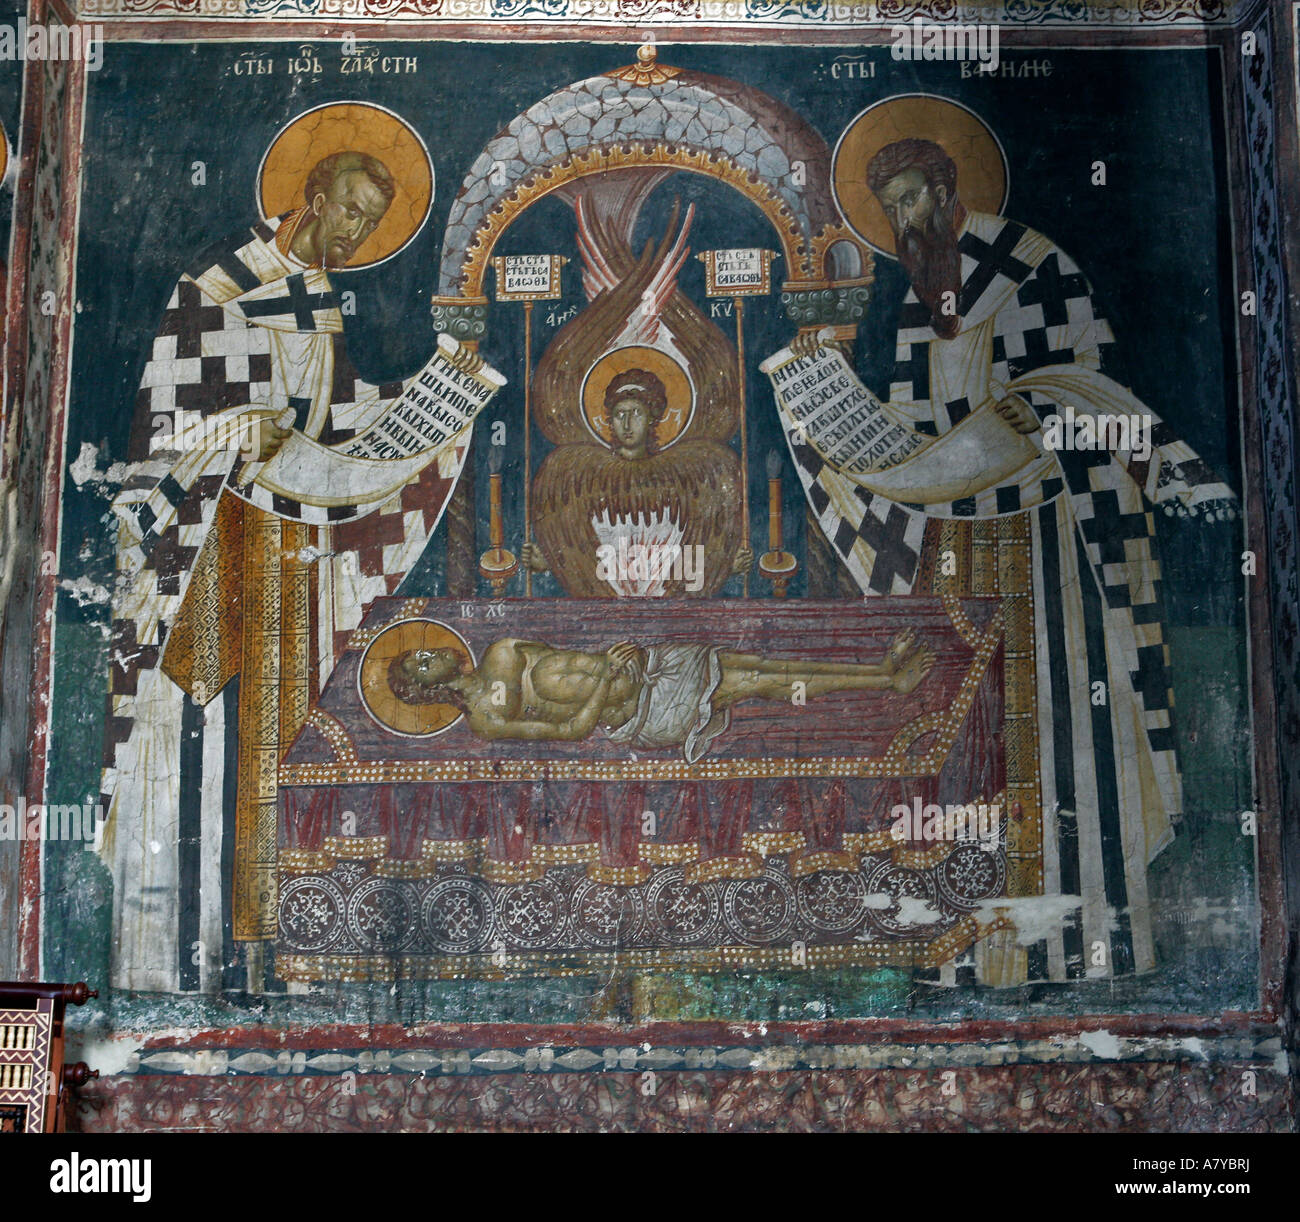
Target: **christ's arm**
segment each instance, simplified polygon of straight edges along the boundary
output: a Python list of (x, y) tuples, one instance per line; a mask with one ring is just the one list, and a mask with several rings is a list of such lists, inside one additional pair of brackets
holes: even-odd
[(603, 710), (613, 676), (612, 670), (607, 668), (594, 686), (583, 706), (570, 718), (559, 722), (552, 722), (528, 719), (512, 719), (490, 711), (472, 719), (471, 726), (480, 736), (492, 740), (564, 741), (581, 741), (592, 733)]

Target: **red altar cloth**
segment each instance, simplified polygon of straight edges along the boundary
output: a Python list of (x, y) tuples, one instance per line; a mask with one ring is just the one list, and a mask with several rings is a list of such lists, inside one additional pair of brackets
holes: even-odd
[[(398, 872), (432, 870), (439, 862), (474, 859), (489, 875), (522, 876), (561, 862), (582, 862), (609, 882), (641, 879), (652, 865), (681, 860), (698, 870), (713, 862), (723, 874), (750, 873), (766, 843), (803, 861), (805, 868), (857, 868), (857, 853), (886, 846), (891, 809), (899, 802), (989, 802), (1003, 789), (1002, 667), (997, 600), (908, 597), (852, 602), (565, 600), (465, 604), (449, 600), (377, 599), (327, 684), (309, 721), (286, 753), (280, 769), (280, 843), (283, 867), (318, 856), (383, 858)], [(730, 727), (696, 766), (685, 765), (679, 749), (633, 750), (597, 736), (579, 743), (486, 742), (462, 723), (433, 738), (406, 738), (386, 729), (366, 710), (357, 687), (361, 657), (378, 630), (404, 619), (433, 619), (456, 629), (479, 659), (490, 642), (509, 636), (595, 652), (618, 642), (703, 641), (733, 650), (819, 660), (877, 661), (895, 634), (909, 626), (937, 653), (933, 671), (913, 693), (853, 692), (809, 701), (804, 707), (768, 702), (736, 706)]]

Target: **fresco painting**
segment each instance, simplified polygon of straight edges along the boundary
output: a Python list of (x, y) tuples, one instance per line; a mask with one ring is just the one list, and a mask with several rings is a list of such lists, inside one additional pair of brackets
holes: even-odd
[[(1113, 273), (1082, 232), (1066, 249), (1022, 219), (1054, 213), (1020, 146), (972, 101), (925, 89), (835, 93), (840, 122), (770, 95), (741, 48), (679, 56), (655, 45), (583, 51), (601, 69), (554, 85), (475, 147), (428, 117), (449, 86), (422, 76), (428, 100), (331, 96), (270, 127), (253, 150), (254, 123), (222, 136), (208, 173), (256, 165), (244, 213), (202, 218), (213, 244), (170, 242), (178, 275), (143, 349), (120, 351), (136, 385), (109, 411), (102, 393), (72, 402), (89, 435), (122, 415), (91, 552), (115, 558), (104, 673), (101, 863), (112, 877), (110, 976), (116, 990), (208, 995), (328, 982), (618, 971), (893, 967), (939, 986), (985, 989), (1149, 976), (1159, 968), (1148, 873), (1184, 821), (1184, 783), (1157, 514), (1176, 538), (1212, 522), (1226, 541), (1240, 513), (1225, 426), (1235, 403), (1192, 399), (1148, 372), (1141, 395), (1123, 374), (1144, 340), (1109, 321)], [(403, 331), (418, 305), (352, 273), (401, 262), (426, 226), (440, 245), (424, 365), (354, 354), (353, 320), (367, 308)], [(1237, 568), (1209, 554), (1184, 576), (1239, 620)], [(1221, 449), (1208, 461), (1186, 438), (1191, 403)], [(709, 246), (735, 215), (753, 246)], [(204, 52), (228, 92), (238, 52)], [(172, 49), (122, 48), (169, 70)], [(884, 306), (896, 333), (867, 321)], [(1218, 218), (1199, 217), (1212, 250)]]
[(329, 1054), (351, 1055), (345, 1033), (452, 1024), (516, 1024), (524, 1041), (599, 1042), (662, 1021), (688, 1043), (697, 1023), (1023, 1023), (1062, 1017), (1253, 1013), (1265, 1008), (1268, 864), (1261, 855), (1260, 603), (1252, 595), (1260, 509), (1242, 313), (1231, 73), (1216, 38), (1003, 40), (998, 69), (893, 55), (887, 41), (641, 32), (559, 40), (374, 31), (345, 50), (329, 38), (183, 35), (183, 23), (154, 41), (121, 29), (79, 81), (67, 376), (52, 515), (49, 720), (42, 801), (96, 812), (94, 843), (41, 846), (38, 956), (45, 979), (97, 981), (102, 993), (81, 1022), (107, 1040), (201, 1030), (253, 1048), (260, 1030), (329, 1028)]

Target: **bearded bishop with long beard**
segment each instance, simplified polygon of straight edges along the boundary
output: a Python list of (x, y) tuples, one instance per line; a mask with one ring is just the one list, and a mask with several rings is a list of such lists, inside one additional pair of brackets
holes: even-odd
[[(1011, 219), (967, 209), (959, 199), (956, 164), (938, 143), (910, 137), (884, 146), (866, 165), (867, 184), (886, 216), (911, 286), (901, 307), (894, 372), (884, 413), (893, 421), (937, 441), (981, 408), (1004, 421), (1000, 451), (1023, 446), (1024, 462), (1008, 464), (990, 448), (987, 474), (957, 500), (921, 491), (891, 500), (829, 464), (814, 445), (792, 440), (798, 470), (819, 523), (865, 594), (904, 594), (926, 589), (921, 575), (936, 571), (945, 520), (1021, 518), (1032, 570), (1033, 628), (1043, 895), (1060, 897), (1063, 918), (1053, 934), (1003, 955), (974, 954), (978, 980), (1000, 986), (1148, 972), (1155, 966), (1146, 870), (1171, 840), (1183, 805), (1160, 574), (1154, 546), (1153, 503), (1183, 514), (1223, 515), (1232, 494), (1184, 442), (1115, 378), (1112, 329), (1094, 307), (1091, 287), (1075, 262), (1048, 238)], [(1151, 421), (1150, 448), (1069, 450), (1043, 444), (1047, 422), (1069, 410), (1085, 416), (1122, 414)], [(820, 340), (806, 333), (793, 348), (808, 356)]]

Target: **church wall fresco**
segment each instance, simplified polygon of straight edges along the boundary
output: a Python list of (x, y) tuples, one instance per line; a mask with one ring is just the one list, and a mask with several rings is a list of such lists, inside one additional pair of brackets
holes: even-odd
[[(43, 897), (22, 945), (43, 977), (106, 983), (81, 1038), (118, 1076), (87, 1089), (83, 1125), (166, 1127), (171, 1110), (202, 1106), (188, 1075), (248, 1077), (222, 1126), (246, 1126), (280, 1073), (313, 1127), (348, 1127), (316, 1082), (376, 1071), (393, 1125), (495, 1124), (440, 1093), (458, 1075), (509, 1075), (508, 1128), (580, 1111), (589, 1127), (753, 1127), (816, 1075), (849, 1113), (933, 1128), (904, 1058), (969, 1069), (976, 1128), (1009, 1123), (1005, 1095), (1066, 1090), (1054, 1046), (1098, 1082), (1128, 1055), (1145, 1063), (1114, 1090), (1103, 1127), (1284, 1127), (1280, 873), (1273, 655), (1291, 648), (1267, 594), (1294, 580), (1285, 483), (1256, 402), (1279, 395), (1278, 233), (1243, 219), (1273, 188), (1272, 168), (1248, 152), (1269, 88), (1231, 26), (1192, 24), (1173, 10), (1141, 39), (1058, 27), (1002, 36), (999, 69), (892, 58), (886, 31), (593, 30), (555, 42), (498, 30), (299, 29), (277, 39), (198, 25), (113, 25), (98, 70), (68, 69), (68, 301), (50, 514), (49, 721), (39, 716), (31, 802), (101, 814), (93, 844), (46, 839), (23, 877)], [(1247, 1065), (1269, 1083), (1249, 1104), (1192, 1113), (1163, 1075), (1215, 1017), (1202, 1101)], [(649, 1073), (687, 1110), (646, 1108), (618, 1093)], [(1006, 1072), (979, 1069), (981, 1039), (1010, 1048)], [(535, 1073), (573, 1076), (544, 1098), (524, 1083)], [(787, 1124), (833, 1124), (822, 1101)]]
[[(22, 74), (20, 65), (8, 64), (0, 75), (0, 105), (3, 109), (0, 125), (3, 130), (3, 177), (0, 181), (0, 233), (3, 237), (4, 261), (3, 291), (0, 296), (4, 303), (7, 323), (9, 271), (12, 261), (11, 241), (15, 185), (18, 179), (17, 154), (18, 127), (22, 96)], [(0, 849), (0, 901), (6, 905), (16, 903), (19, 887), (20, 853), (15, 843)], [(13, 927), (4, 936), (4, 959), (16, 960), (17, 932)], [(6, 510), (5, 529), (10, 540), (17, 536), (16, 524)], [(6, 324), (6, 358), (3, 362), (6, 382), (10, 365), (7, 350), (8, 328)], [(6, 392), (6, 420), (10, 417)], [(7, 447), (7, 453), (12, 455), (12, 449)], [(8, 603), (8, 588), (4, 602)], [(11, 542), (5, 552), (13, 548)]]
[[(29, 686), (33, 658), (46, 647), (39, 619), (53, 598), (53, 586), (41, 578), (53, 575), (53, 543), (57, 533), (56, 514), (41, 514), (51, 497), (48, 446), (58, 437), (59, 415), (50, 411), (51, 388), (61, 384), (71, 312), (64, 254), (72, 239), (72, 223), (64, 182), (79, 160), (70, 143), (70, 125), (76, 106), (68, 87), (78, 68), (67, 60), (45, 59), (28, 65), (10, 55), (0, 68), (9, 162), (6, 175), (11, 186), (6, 297), (3, 482), (4, 490), (4, 609), (3, 668), (4, 714), (0, 721), (0, 748), (6, 805), (15, 806), (26, 792), (26, 778), (39, 770), (43, 746), (34, 753)], [(9, 840), (0, 849), (0, 896), (7, 914), (2, 942), (5, 959), (11, 963), (34, 962), (39, 881), (40, 842)], [(6, 9), (6, 28), (16, 34), (22, 9)], [(48, 8), (38, 4), (28, 14), (38, 24), (48, 17)]]

